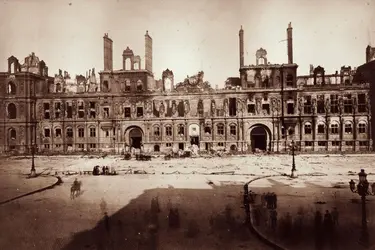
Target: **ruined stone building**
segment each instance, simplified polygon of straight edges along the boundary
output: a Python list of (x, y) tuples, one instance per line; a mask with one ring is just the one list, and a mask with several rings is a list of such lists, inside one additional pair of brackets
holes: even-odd
[[(358, 75), (355, 68), (344, 67), (332, 74), (327, 74), (322, 66), (311, 67), (309, 75), (297, 76), (298, 65), (293, 61), (293, 45), (292, 28), (290, 23), (287, 29), (287, 40), (288, 62), (280, 64), (271, 64), (267, 59), (267, 51), (262, 48), (256, 51), (256, 65), (246, 65), (244, 61), (244, 31), (241, 26), (239, 34), (239, 77), (228, 78), (223, 89), (214, 89), (204, 79), (204, 72), (186, 78), (183, 82), (175, 83), (172, 70), (167, 69), (162, 73), (161, 80), (155, 80), (152, 69), (153, 61), (152, 39), (147, 31), (145, 35), (145, 60), (143, 69), (140, 56), (127, 47), (122, 54), (123, 64), (121, 69), (113, 69), (113, 41), (105, 33), (104, 38), (104, 69), (97, 74), (94, 69), (72, 79), (68, 73), (60, 71), (53, 77), (49, 76), (47, 65), (32, 53), (22, 64), (13, 56), (8, 59), (8, 70), (0, 74), (0, 152), (28, 152), (34, 144), (39, 152), (102, 151), (121, 152), (130, 148), (140, 148), (146, 152), (165, 152), (174, 149), (186, 150), (195, 144), (202, 151), (221, 149), (229, 151), (251, 152), (257, 149), (280, 152), (290, 149), (290, 144), (293, 140), (301, 151), (371, 151), (372, 147), (371, 99), (369, 95), (370, 84), (362, 74)], [(375, 48), (367, 47), (366, 52), (367, 63), (375, 58)]]

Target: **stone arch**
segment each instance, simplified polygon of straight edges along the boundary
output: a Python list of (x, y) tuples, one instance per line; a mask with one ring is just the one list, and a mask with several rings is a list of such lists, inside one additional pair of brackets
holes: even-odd
[(17, 133), (15, 129), (13, 128), (9, 128), (8, 133), (8, 138), (11, 140), (16, 140), (17, 138)]
[(135, 148), (140, 149), (143, 143), (144, 133), (144, 131), (138, 126), (130, 126), (125, 130), (124, 135), (125, 133), (125, 140), (126, 144), (133, 148)]
[(156, 152), (160, 152), (160, 145), (156, 144), (155, 144), (153, 148), (153, 151)]
[(258, 149), (267, 151), (271, 151), (271, 138), (272, 134), (271, 131), (268, 126), (263, 124), (258, 123), (253, 125), (249, 128), (249, 129), (247, 134), (250, 141), (250, 148), (253, 152), (254, 151), (258, 148)]
[(17, 117), (17, 108), (15, 104), (13, 103), (9, 103), (7, 107), (7, 115), (8, 119), (16, 119)]
[(131, 58), (127, 57), (129, 58), (125, 58), (124, 62), (125, 68), (123, 69), (127, 70), (131, 70), (133, 69), (132, 65), (132, 61)]

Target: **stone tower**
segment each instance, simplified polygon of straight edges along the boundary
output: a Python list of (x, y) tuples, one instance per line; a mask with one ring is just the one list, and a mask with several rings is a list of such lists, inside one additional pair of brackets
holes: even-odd
[(152, 54), (152, 39), (150, 35), (149, 37), (148, 31), (146, 31), (145, 38), (145, 69), (150, 72), (152, 73), (152, 59), (153, 61)]
[(293, 42), (292, 27), (290, 22), (287, 29), (287, 44), (288, 60), (288, 64), (293, 64)]
[(240, 67), (241, 69), (244, 65), (244, 31), (241, 25), (241, 28), (239, 32), (239, 45), (240, 61)]
[(108, 37), (108, 33), (105, 33), (103, 38), (104, 42), (104, 71), (112, 71), (113, 69), (113, 41)]

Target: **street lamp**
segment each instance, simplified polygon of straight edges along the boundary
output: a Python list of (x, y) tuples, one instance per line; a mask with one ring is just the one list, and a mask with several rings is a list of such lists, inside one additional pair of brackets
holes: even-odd
[(356, 187), (356, 183), (352, 180), (349, 182), (350, 188), (350, 189), (353, 193), (357, 193), (361, 196), (362, 206), (362, 229), (361, 234), (360, 241), (365, 247), (369, 246), (369, 237), (367, 225), (366, 204), (366, 196), (371, 195), (375, 195), (374, 191), (375, 187), (375, 183), (371, 185), (372, 189), (371, 193), (369, 190), (369, 183), (367, 180), (367, 173), (366, 175), (364, 168), (363, 170), (362, 168), (360, 173), (358, 173), (359, 178), (359, 182)]
[(292, 165), (291, 174), (291, 178), (296, 178), (297, 176), (296, 172), (295, 159), (295, 152), (297, 145), (296, 147), (295, 143), (293, 139), (290, 145), (290, 147), (292, 151)]

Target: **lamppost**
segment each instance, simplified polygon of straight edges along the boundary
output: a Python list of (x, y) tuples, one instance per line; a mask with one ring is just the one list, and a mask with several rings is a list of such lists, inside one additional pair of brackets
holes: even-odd
[(34, 177), (36, 176), (35, 163), (34, 158), (35, 160), (35, 146), (33, 143), (31, 146), (31, 153), (32, 157), (31, 170), (30, 177)]
[(297, 176), (296, 172), (295, 159), (295, 151), (297, 148), (297, 144), (296, 146), (294, 141), (293, 139), (290, 145), (289, 145), (292, 151), (292, 165), (291, 174), (291, 178), (296, 178)]
[(369, 191), (369, 183), (367, 180), (367, 173), (366, 175), (364, 168), (363, 170), (362, 168), (360, 173), (358, 173), (359, 178), (359, 182), (356, 187), (356, 183), (352, 180), (349, 182), (350, 188), (350, 190), (354, 193), (358, 193), (360, 197), (361, 195), (362, 207), (362, 228), (361, 232), (360, 243), (367, 247), (369, 246), (369, 237), (367, 225), (366, 204), (366, 196), (370, 195), (374, 195), (375, 183), (371, 185), (372, 189), (372, 192)]

